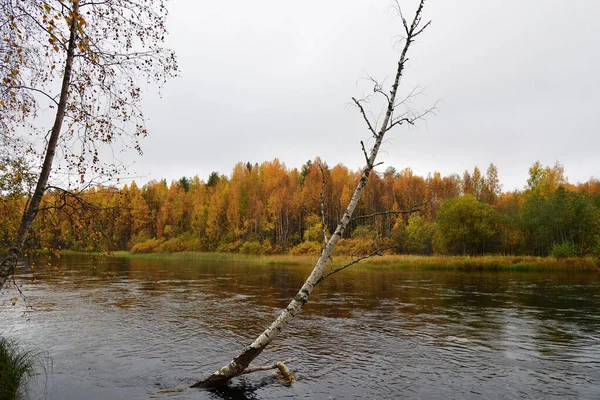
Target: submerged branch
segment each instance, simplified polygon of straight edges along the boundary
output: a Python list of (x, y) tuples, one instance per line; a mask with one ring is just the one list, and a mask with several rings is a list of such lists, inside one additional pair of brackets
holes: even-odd
[(248, 374), (261, 371), (265, 371), (277, 369), (279, 372), (278, 376), (284, 383), (289, 384), (293, 383), (296, 381), (295, 377), (291, 371), (285, 364), (290, 362), (295, 361), (295, 358), (291, 358), (286, 360), (282, 361), (269, 365), (249, 367), (244, 370), (241, 374), (242, 375)]

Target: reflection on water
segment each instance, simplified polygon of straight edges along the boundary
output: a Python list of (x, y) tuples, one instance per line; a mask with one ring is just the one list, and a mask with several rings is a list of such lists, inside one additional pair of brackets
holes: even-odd
[[(259, 359), (260, 364), (294, 357), (298, 360), (290, 365), (299, 381), (291, 387), (281, 386), (268, 371), (235, 380), (229, 388), (212, 393), (193, 390), (163, 396), (170, 399), (251, 398), (434, 398), (452, 399), (475, 398), (600, 398), (600, 278), (597, 274), (575, 273), (495, 273), (354, 268), (341, 273), (321, 283), (300, 315)], [(40, 378), (30, 397), (41, 398), (45, 387), (48, 399), (145, 399), (158, 390), (189, 384), (224, 364), (259, 333), (293, 297), (309, 271), (306, 267), (209, 264), (176, 261), (125, 260), (104, 261), (95, 265), (86, 259), (73, 257), (63, 262), (63, 277), (43, 273), (20, 275), (19, 279), (35, 311), (22, 318), (22, 309), (0, 301), (0, 333), (49, 352), (55, 362), (47, 384)]]

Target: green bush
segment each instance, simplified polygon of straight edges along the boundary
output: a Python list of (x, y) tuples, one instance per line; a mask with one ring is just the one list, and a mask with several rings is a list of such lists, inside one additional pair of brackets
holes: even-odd
[(576, 248), (573, 242), (569, 241), (565, 241), (561, 243), (555, 243), (552, 248), (550, 252), (550, 256), (559, 259), (563, 258), (576, 257)]
[[(312, 215), (307, 216), (305, 221), (306, 227), (304, 234), (304, 242), (312, 242), (321, 243), (323, 240), (323, 229), (321, 217), (315, 214), (310, 214)], [(326, 235), (330, 236), (329, 231)]]
[(244, 242), (239, 248), (239, 252), (242, 254), (253, 255), (257, 255), (261, 254), (262, 250), (261, 244), (257, 241), (251, 241), (249, 242)]
[(23, 391), (29, 379), (33, 377), (35, 369), (34, 368), (36, 360), (39, 356), (29, 351), (25, 351), (18, 347), (16, 342), (0, 337), (0, 398), (4, 400), (15, 400), (19, 398), (19, 394)]

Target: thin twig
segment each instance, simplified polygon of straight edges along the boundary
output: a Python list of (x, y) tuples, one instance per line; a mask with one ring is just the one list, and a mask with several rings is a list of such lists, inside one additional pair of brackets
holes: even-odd
[(428, 204), (433, 198), (433, 196), (420, 204), (411, 206), (408, 210), (392, 211), (386, 211), (378, 212), (366, 215), (354, 217), (350, 222), (354, 222), (358, 220), (371, 218), (382, 215), (394, 215), (409, 214), (417, 212), (422, 211), (422, 207)]
[(398, 245), (393, 245), (395, 246), (390, 246), (386, 248), (381, 248), (376, 250), (369, 254), (364, 255), (354, 260), (327, 273), (322, 276), (317, 282), (317, 284), (328, 277), (361, 261), (365, 259), (370, 258), (376, 256), (383, 256), (385, 251), (398, 247)]
[(377, 134), (371, 123), (366, 115), (365, 111), (361, 104), (359, 100), (358, 101), (355, 97), (351, 97), (354, 102), (359, 108), (364, 119), (367, 124), (368, 128), (372, 134), (376, 139), (377, 135)]

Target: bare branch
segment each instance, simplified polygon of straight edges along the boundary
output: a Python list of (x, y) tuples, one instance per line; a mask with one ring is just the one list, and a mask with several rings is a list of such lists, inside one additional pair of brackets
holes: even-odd
[(44, 91), (39, 89), (21, 85), (19, 86), (15, 86), (10, 89), (22, 89), (31, 91), (39, 93), (43, 95), (48, 98), (48, 99), (54, 103), (54, 105), (58, 106), (58, 101), (53, 97), (51, 95)]
[[(85, 199), (81, 192), (82, 191), (75, 192), (55, 186), (47, 186), (45, 190), (53, 190), (60, 193), (54, 204), (51, 204), (39, 207), (36, 213), (38, 213), (49, 210), (65, 211), (66, 216), (70, 220), (72, 225), (71, 217), (74, 212), (79, 212), (93, 210), (99, 211), (101, 208)], [(74, 203), (69, 202), (70, 199), (74, 200)], [(42, 203), (46, 203), (46, 201), (42, 199)], [(102, 209), (108, 209), (107, 207)]]
[(431, 21), (428, 21), (422, 28), (413, 34), (413, 37), (415, 37), (422, 33), (427, 27), (431, 25)]
[(390, 120), (390, 123), (386, 130), (386, 132), (390, 130), (397, 125), (402, 125), (403, 123), (407, 123), (410, 125), (414, 125), (416, 121), (423, 119), (426, 115), (433, 114), (437, 111), (437, 106), (438, 102), (436, 102), (434, 106), (418, 114), (414, 115), (404, 116), (411, 113), (406, 113), (399, 117)]
[(372, 162), (370, 162), (368, 153), (366, 151), (364, 144), (364, 143), (362, 140), (360, 141), (362, 150), (366, 160), (367, 166), (370, 169), (373, 167), (369, 164)]
[(423, 94), (425, 91), (425, 89), (417, 85), (402, 99), (396, 102), (395, 104), (395, 108), (399, 107), (400, 105), (404, 105), (414, 98), (419, 96)]
[(354, 217), (351, 221), (352, 222), (359, 220), (366, 219), (382, 215), (396, 215), (409, 214), (417, 212), (422, 211), (422, 207), (428, 204), (434, 198), (432, 197), (420, 204), (411, 206), (408, 210), (394, 211), (386, 211), (378, 212), (366, 215)]
[(358, 263), (363, 260), (376, 256), (383, 256), (385, 251), (398, 247), (398, 245), (394, 245), (389, 247), (377, 249), (371, 253), (362, 256), (344, 265), (334, 269), (323, 275), (317, 282), (317, 284), (319, 283), (328, 277), (353, 265)]
[(351, 97), (354, 102), (359, 108), (364, 119), (367, 124), (369, 130), (370, 130), (374, 137), (377, 137), (377, 134), (371, 123), (366, 115), (366, 114), (363, 107), (359, 100), (358, 101), (355, 97)]
[(401, 6), (400, 5), (398, 0), (395, 0), (396, 7), (398, 12), (400, 16), (407, 35), (409, 34), (409, 28), (406, 20), (403, 15)]
[(383, 88), (383, 84), (378, 82), (375, 78), (367, 74), (367, 78), (366, 79), (373, 83), (373, 92), (376, 93), (383, 95), (386, 99), (388, 103), (390, 102), (390, 98), (388, 94), (384, 92)]

